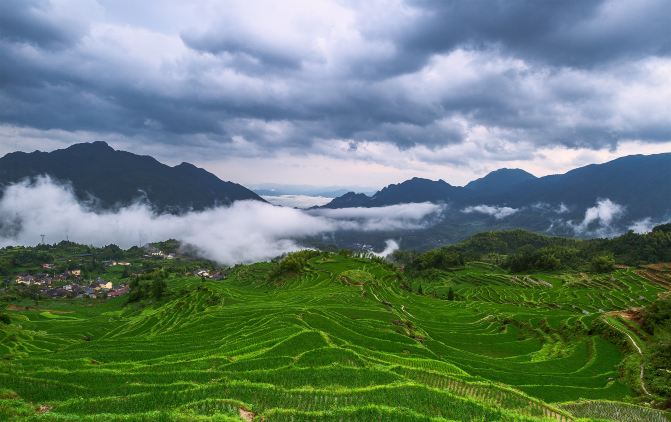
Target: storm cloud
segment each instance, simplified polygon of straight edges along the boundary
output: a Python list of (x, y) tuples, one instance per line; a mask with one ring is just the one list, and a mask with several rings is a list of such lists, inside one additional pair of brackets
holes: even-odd
[[(9, 1), (0, 3), (0, 141), (5, 150), (35, 145), (51, 148), (55, 132), (63, 144), (96, 138), (138, 152), (150, 151), (161, 158), (178, 155), (197, 162), (292, 155), (377, 165), (396, 169), (450, 164), (477, 173), (483, 169), (537, 158), (542, 150), (613, 150), (624, 142), (671, 143), (671, 32), (666, 28), (671, 18), (671, 4), (663, 0), (601, 0), (553, 2), (492, 1), (266, 2), (147, 2), (141, 6), (125, 1), (89, 0), (75, 3), (43, 0)], [(390, 148), (402, 158), (390, 163), (389, 154), (375, 154)]]

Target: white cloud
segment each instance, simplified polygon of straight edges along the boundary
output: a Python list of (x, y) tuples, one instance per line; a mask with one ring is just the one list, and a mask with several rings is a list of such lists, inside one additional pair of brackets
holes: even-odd
[(146, 205), (137, 204), (114, 211), (95, 211), (78, 202), (70, 188), (55, 184), (49, 178), (41, 178), (33, 184), (24, 182), (8, 186), (0, 202), (0, 245), (36, 245), (44, 234), (48, 243), (55, 243), (66, 238), (79, 243), (101, 245), (112, 243), (124, 247), (173, 238), (195, 247), (204, 257), (228, 264), (265, 260), (302, 247), (296, 239), (341, 230), (373, 230), (415, 228), (422, 224), (420, 220), (438, 209), (431, 204), (408, 204), (404, 206), (379, 208), (372, 212), (344, 209), (332, 214), (312, 214), (299, 210), (271, 205), (255, 201), (239, 201), (228, 207), (220, 207), (199, 212), (190, 212), (184, 215), (156, 214)]
[(617, 219), (624, 215), (625, 211), (625, 207), (606, 198), (597, 200), (596, 205), (586, 209), (583, 221), (577, 224), (570, 221), (567, 223), (578, 233), (589, 233), (604, 236), (609, 236), (617, 234), (610, 225)]
[(652, 220), (652, 218), (648, 217), (635, 221), (630, 225), (629, 224), (628, 229), (633, 231), (636, 233), (642, 234), (650, 232), (656, 226), (660, 225), (665, 224), (671, 221), (667, 215), (666, 217), (656, 221)]
[(389, 240), (386, 240), (385, 248), (380, 252), (372, 252), (373, 255), (384, 258), (390, 255), (400, 248), (399, 244), (396, 240), (392, 239), (387, 239)]
[(624, 207), (615, 203), (609, 199), (601, 199), (597, 201), (597, 205), (586, 210), (584, 219), (580, 226), (585, 227), (596, 221), (603, 225), (610, 225), (613, 220), (624, 213)]
[(551, 212), (557, 214), (564, 214), (570, 212), (569, 208), (563, 202), (556, 206), (554, 206), (548, 203), (543, 202), (539, 202), (531, 205), (531, 209), (547, 212)]
[(496, 219), (502, 219), (517, 213), (519, 209), (508, 207), (491, 206), (487, 205), (479, 205), (475, 206), (469, 206), (462, 209), (462, 213), (479, 213), (486, 214), (492, 216)]
[(641, 234), (645, 233), (650, 232), (655, 225), (652, 221), (650, 217), (646, 217), (646, 218), (633, 222), (628, 228), (636, 233)]

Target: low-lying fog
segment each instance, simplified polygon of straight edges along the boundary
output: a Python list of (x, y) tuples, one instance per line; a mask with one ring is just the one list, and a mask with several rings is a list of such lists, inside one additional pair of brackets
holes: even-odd
[[(239, 201), (230, 206), (177, 215), (155, 213), (148, 205), (139, 203), (113, 211), (96, 211), (78, 202), (71, 188), (54, 182), (48, 178), (40, 178), (34, 183), (23, 182), (7, 187), (0, 203), (0, 245), (36, 245), (44, 234), (48, 243), (56, 243), (67, 238), (75, 242), (100, 246), (113, 243), (125, 248), (136, 245), (173, 238), (195, 247), (205, 257), (226, 264), (265, 260), (302, 247), (295, 239), (343, 230), (375, 231), (392, 228), (402, 230), (406, 228), (422, 228), (429, 216), (440, 213), (441, 206), (428, 203), (398, 205), (373, 209), (320, 210), (306, 211), (253, 201)], [(388, 246), (384, 252), (394, 251)]]
[[(416, 230), (430, 227), (447, 217), (448, 209), (445, 205), (429, 203), (414, 203), (371, 208), (317, 209), (305, 210), (254, 201), (239, 201), (231, 205), (177, 215), (156, 213), (148, 204), (139, 203), (113, 211), (99, 211), (79, 202), (70, 187), (56, 183), (45, 176), (32, 183), (24, 182), (7, 186), (0, 202), (0, 246), (38, 244), (44, 234), (48, 244), (67, 239), (75, 242), (100, 246), (112, 243), (124, 248), (173, 238), (193, 247), (204, 257), (225, 264), (266, 260), (285, 253), (303, 248), (300, 238), (320, 236), (329, 237), (337, 231), (384, 232), (397, 232), (401, 237), (404, 230)], [(547, 233), (557, 229), (588, 237), (614, 236), (626, 229), (642, 232), (649, 231), (653, 225), (661, 223), (648, 218), (631, 222), (622, 220), (627, 208), (608, 199), (598, 199), (594, 205), (584, 210), (574, 209), (576, 218), (568, 219), (567, 214), (570, 204), (536, 204), (519, 208), (489, 205), (477, 205), (448, 211), (453, 213), (481, 215), (494, 221), (488, 227), (496, 228), (495, 222), (523, 214), (543, 219), (548, 225)], [(399, 248), (399, 241), (389, 239), (384, 250), (376, 253), (385, 256)]]

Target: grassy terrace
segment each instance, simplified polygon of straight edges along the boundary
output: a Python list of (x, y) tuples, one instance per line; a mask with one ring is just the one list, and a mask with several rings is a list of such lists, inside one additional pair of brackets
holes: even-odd
[[(518, 421), (595, 419), (665, 421), (663, 413), (631, 404), (643, 393), (625, 384), (618, 368), (626, 354), (635, 352), (614, 344), (592, 329), (602, 323), (603, 313), (647, 304), (664, 289), (628, 269), (597, 277), (583, 274), (551, 274), (511, 275), (489, 264), (470, 264), (463, 270), (447, 273), (422, 296), (400, 289), (396, 273), (375, 261), (332, 255), (311, 258), (303, 273), (268, 283), (269, 263), (240, 267), (226, 280), (217, 282), (172, 276), (168, 280), (170, 299), (144, 307), (125, 306), (123, 297), (92, 305), (81, 301), (43, 301), (38, 309), (9, 311), (14, 322), (0, 331), (0, 419), (59, 420), (235, 420), (256, 418), (270, 421), (327, 420), (342, 421), (367, 420), (422, 421), (437, 420)], [(453, 302), (437, 298), (450, 287), (456, 293)]]

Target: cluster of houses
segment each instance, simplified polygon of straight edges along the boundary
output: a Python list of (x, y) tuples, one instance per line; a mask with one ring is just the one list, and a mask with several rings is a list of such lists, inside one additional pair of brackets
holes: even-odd
[(37, 285), (41, 295), (51, 298), (95, 298), (116, 297), (124, 295), (129, 292), (129, 287), (125, 284), (121, 284), (114, 286), (112, 282), (104, 280), (100, 278), (94, 281), (85, 281), (81, 279), (81, 270), (72, 270), (56, 275), (50, 275), (45, 273), (29, 274), (21, 274), (16, 276), (15, 283), (27, 286)]
[[(81, 270), (75, 269), (76, 270), (71, 270), (58, 274), (50, 275), (46, 273), (26, 274), (20, 274), (16, 276), (15, 280), (17, 284), (30, 285), (35, 284), (43, 286), (50, 286), (56, 283), (65, 281), (71, 278), (77, 278), (81, 277)], [(43, 264), (42, 269), (52, 269), (51, 264)]]
[(176, 255), (172, 253), (167, 254), (155, 247), (151, 246), (146, 246), (145, 248), (146, 254), (145, 252), (144, 258), (161, 258), (171, 260), (176, 258)]
[(103, 261), (103, 264), (107, 266), (130, 266), (131, 264), (130, 262), (124, 261), (118, 261), (110, 260), (108, 261)]
[(203, 278), (214, 280), (221, 280), (225, 278), (225, 274), (220, 271), (213, 271), (215, 272), (205, 269), (200, 269), (193, 272), (193, 275)]

